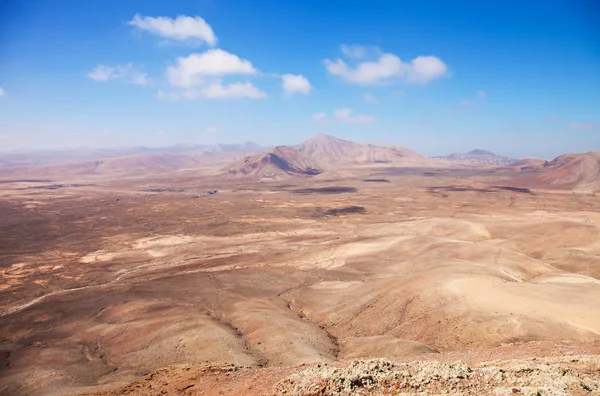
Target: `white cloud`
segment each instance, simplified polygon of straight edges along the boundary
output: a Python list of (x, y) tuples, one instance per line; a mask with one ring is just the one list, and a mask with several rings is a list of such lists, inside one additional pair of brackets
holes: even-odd
[(392, 97), (397, 98), (405, 97), (406, 96), (406, 92), (403, 90), (399, 90), (392, 93)]
[(254, 74), (258, 72), (252, 65), (250, 61), (242, 59), (235, 55), (220, 49), (212, 49), (200, 54), (192, 54), (187, 57), (178, 57), (176, 66), (172, 66), (167, 69), (167, 77), (170, 83), (177, 86), (186, 87), (201, 85), (204, 81), (204, 77), (209, 76), (217, 76), (229, 74)]
[(220, 83), (214, 83), (203, 89), (202, 92), (203, 96), (207, 98), (249, 98), (254, 99), (263, 98), (267, 96), (266, 92), (261, 91), (250, 82), (243, 83), (239, 82), (237, 83), (233, 83), (225, 86)]
[(135, 72), (131, 75), (131, 82), (134, 84), (142, 86), (146, 86), (146, 85), (150, 84), (151, 80), (147, 78), (147, 74), (143, 73)]
[(204, 87), (200, 88), (189, 88), (179, 93), (175, 92), (170, 92), (159, 90), (156, 95), (157, 99), (166, 102), (174, 102), (180, 100), (218, 99), (233, 98), (241, 98), (258, 99), (267, 97), (266, 93), (260, 90), (250, 82), (240, 82), (223, 85), (220, 81), (216, 81)]
[(2, 97), (6, 96), (6, 94), (5, 90), (1, 87), (0, 88), (0, 97)]
[(322, 112), (318, 112), (320, 113), (314, 113), (312, 117), (313, 121), (318, 122), (322, 122), (326, 120), (327, 118), (327, 117), (326, 113)]
[(396, 79), (402, 79), (407, 82), (418, 83), (425, 83), (430, 81), (447, 75), (448, 69), (446, 65), (438, 58), (433, 56), (420, 56), (412, 60), (410, 63), (404, 62), (394, 54), (384, 53), (375, 61), (368, 61), (360, 63), (354, 67), (349, 66), (346, 62), (341, 59), (334, 61), (328, 59), (324, 60), (326, 68), (329, 73), (340, 77), (348, 82), (357, 84), (372, 85), (383, 84), (392, 82)]
[(156, 136), (161, 137), (159, 136), (164, 136), (165, 134), (165, 132), (161, 130), (161, 131), (156, 132), (155, 135)]
[(162, 90), (159, 90), (156, 95), (157, 99), (158, 99), (165, 102), (171, 102), (176, 101), (179, 99), (179, 95), (173, 92), (166, 92)]
[(361, 63), (354, 69), (350, 68), (343, 60), (338, 59), (334, 62), (326, 59), (325, 63), (327, 70), (330, 74), (339, 76), (348, 81), (353, 83), (364, 84), (375, 84), (384, 82), (392, 77), (400, 75), (403, 63), (396, 56), (389, 54), (383, 54), (377, 62), (365, 62)]
[(98, 65), (95, 69), (88, 73), (87, 77), (96, 81), (106, 81), (112, 78), (117, 78), (118, 72), (117, 74), (116, 68), (102, 65)]
[(3, 133), (0, 133), (0, 140), (7, 140), (12, 138), (12, 135)]
[(355, 116), (351, 116), (351, 109), (345, 108), (343, 109), (339, 109), (335, 110), (333, 117), (338, 120), (343, 122), (354, 123), (373, 123), (379, 120), (375, 117), (370, 115), (362, 114)]
[(411, 67), (408, 72), (408, 80), (412, 82), (420, 82), (424, 83), (444, 76), (447, 74), (448, 69), (446, 64), (438, 58), (434, 56), (419, 56), (411, 61)]
[(600, 126), (596, 123), (592, 122), (582, 123), (572, 122), (569, 126), (570, 129), (579, 130), (595, 130), (600, 128)]
[(129, 64), (113, 66), (99, 65), (95, 67), (92, 71), (88, 73), (87, 77), (95, 81), (106, 81), (116, 79), (124, 79), (134, 84), (144, 86), (150, 83), (146, 73), (140, 72), (133, 64), (129, 63)]
[(181, 15), (174, 19), (167, 17), (155, 17), (143, 16), (136, 14), (132, 20), (128, 22), (129, 25), (134, 26), (142, 30), (150, 32), (161, 37), (179, 41), (183, 41), (193, 39), (205, 42), (211, 46), (215, 46), (217, 39), (211, 26), (202, 18), (198, 16), (193, 17)]
[(259, 89), (250, 82), (240, 82), (224, 85), (220, 82), (214, 82), (209, 85), (198, 90), (189, 90), (184, 93), (185, 98), (191, 100), (202, 98), (214, 99), (237, 98), (257, 99), (264, 98), (268, 95)]
[(215, 126), (207, 126), (204, 130), (205, 133), (211, 134), (217, 132), (218, 128)]
[(343, 44), (340, 48), (343, 55), (348, 58), (357, 59), (361, 59), (373, 54), (377, 55), (381, 53), (379, 47), (370, 46), (354, 45), (349, 45)]
[(478, 97), (481, 99), (486, 99), (487, 97), (487, 92), (485, 91), (480, 90), (479, 92), (478, 90)]
[[(378, 121), (376, 117), (369, 115), (365, 114), (361, 114), (354, 116), (352, 114), (352, 110), (348, 108), (344, 108), (342, 109), (336, 109), (333, 114), (332, 120), (336, 120), (341, 122), (352, 123), (374, 123)], [(320, 112), (312, 115), (312, 121), (319, 123), (327, 123), (329, 120), (327, 114), (324, 112)]]
[(470, 108), (472, 106), (472, 102), (471, 101), (467, 99), (464, 99), (459, 102), (459, 103), (461, 107), (466, 108)]
[(365, 93), (364, 96), (364, 100), (369, 103), (373, 103), (377, 102), (377, 100), (373, 94), (369, 93)]
[(281, 77), (282, 79), (282, 86), (285, 96), (290, 96), (296, 93), (307, 95), (310, 93), (311, 87), (309, 81), (302, 75), (298, 75), (286, 74)]

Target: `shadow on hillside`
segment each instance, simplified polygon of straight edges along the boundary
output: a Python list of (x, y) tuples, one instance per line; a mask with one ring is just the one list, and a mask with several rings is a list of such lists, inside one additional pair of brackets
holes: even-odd
[(359, 191), (354, 187), (348, 187), (330, 186), (332, 187), (310, 188), (305, 188), (301, 189), (291, 190), (292, 193), (299, 194), (332, 194), (349, 193), (353, 193)]

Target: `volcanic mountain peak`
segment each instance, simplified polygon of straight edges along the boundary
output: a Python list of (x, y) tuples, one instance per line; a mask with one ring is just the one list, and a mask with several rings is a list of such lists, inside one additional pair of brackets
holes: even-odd
[(224, 170), (223, 175), (237, 177), (272, 178), (278, 178), (290, 176), (310, 176), (322, 173), (318, 165), (313, 159), (305, 155), (294, 148), (286, 146), (279, 146), (265, 153), (247, 157), (228, 166)]
[(364, 147), (357, 143), (341, 139), (328, 135), (320, 134), (296, 146), (295, 147), (298, 151), (307, 155), (316, 157), (320, 159), (333, 160), (349, 159), (358, 157), (362, 152)]
[(475, 149), (469, 152), (466, 154), (471, 155), (490, 156), (498, 156), (494, 153), (486, 150), (479, 149)]
[(323, 162), (393, 162), (401, 159), (410, 158), (414, 159), (416, 158), (421, 159), (422, 157), (416, 153), (403, 147), (395, 146), (388, 146), (369, 144), (363, 144), (341, 139), (329, 135), (319, 134), (312, 138), (294, 147), (300, 152)]

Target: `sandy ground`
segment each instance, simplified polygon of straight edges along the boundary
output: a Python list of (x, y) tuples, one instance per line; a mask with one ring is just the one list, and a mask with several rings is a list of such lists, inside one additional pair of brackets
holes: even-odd
[[(21, 183), (4, 183), (0, 200), (0, 278), (0, 394), (153, 393), (159, 389), (175, 394), (240, 394), (298, 393), (296, 385), (325, 378), (329, 387), (338, 383), (331, 372), (314, 369), (316, 363), (352, 368), (354, 359), (386, 358), (398, 365), (406, 361), (468, 362), (473, 372), (486, 373), (504, 363), (511, 371), (535, 358), (556, 357), (549, 364), (568, 367), (592, 389), (600, 375), (597, 370), (600, 334), (600, 198), (584, 194), (575, 195), (549, 191), (516, 192), (499, 189), (493, 176), (437, 171), (433, 174), (380, 169), (340, 180), (290, 181), (275, 183), (248, 183), (189, 176), (107, 181), (81, 187), (24, 190)], [(588, 391), (571, 381), (559, 390), (568, 393)], [(528, 376), (522, 385), (523, 393), (540, 384)], [(565, 355), (579, 356), (585, 364), (560, 360)], [(388, 183), (364, 182), (366, 178), (384, 178)], [(356, 188), (335, 194), (335, 186)], [(385, 385), (396, 369), (387, 367)], [(210, 189), (220, 190), (214, 197), (203, 194)], [(370, 370), (369, 363), (360, 363), (359, 370)], [(150, 189), (182, 189), (150, 193)]]

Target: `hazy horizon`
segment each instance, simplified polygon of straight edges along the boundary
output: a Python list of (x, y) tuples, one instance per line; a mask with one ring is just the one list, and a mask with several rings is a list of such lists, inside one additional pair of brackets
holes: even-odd
[[(86, 150), (94, 151), (109, 150), (126, 150), (138, 148), (158, 151), (162, 148), (166, 149), (189, 146), (192, 148), (199, 147), (212, 147), (220, 145), (231, 146), (250, 144), (254, 144), (261, 148), (268, 149), (279, 146), (279, 144), (261, 144), (251, 141), (226, 143), (219, 142), (210, 144), (208, 143), (188, 143), (182, 142), (166, 145), (132, 145), (126, 146), (122, 145), (114, 146), (100, 146), (96, 147), (90, 146), (66, 146), (51, 148), (41, 148), (37, 149), (27, 148), (5, 149), (0, 148), (0, 154), (17, 154), (23, 152), (37, 153)], [(452, 154), (466, 154), (471, 151), (480, 150), (491, 152), (496, 155), (510, 157), (510, 156), (494, 150), (480, 147), (471, 147), (460, 151), (444, 152), (436, 154), (426, 154), (419, 152), (417, 153), (429, 157), (445, 156)], [(358, 143), (367, 144), (384, 145), (395, 144), (394, 142), (376, 141), (366, 141)], [(522, 156), (513, 158), (537, 158), (550, 160), (556, 157), (544, 157)], [(294, 146), (303, 142), (297, 142), (297, 143), (284, 146)], [(404, 148), (412, 149), (409, 146)], [(591, 152), (597, 150), (587, 150)], [(328, 135), (329, 136), (337, 137), (338, 136)]]
[(165, 147), (177, 144), (234, 144), (249, 141), (265, 146), (298, 144), (319, 132), (362, 143), (388, 143), (403, 146), (429, 157), (484, 148), (503, 156), (553, 158), (562, 154), (600, 150), (600, 29), (592, 17), (600, 11), (598, 2), (557, 0), (551, 4), (493, 1), (483, 3), (430, 1), (406, 4), (390, 1), (236, 2), (229, 0), (150, 2), (70, 2), (68, 7), (57, 7), (55, 1), (11, 1), (4, 5), (0, 18), (0, 150), (129, 147), (134, 146)]

